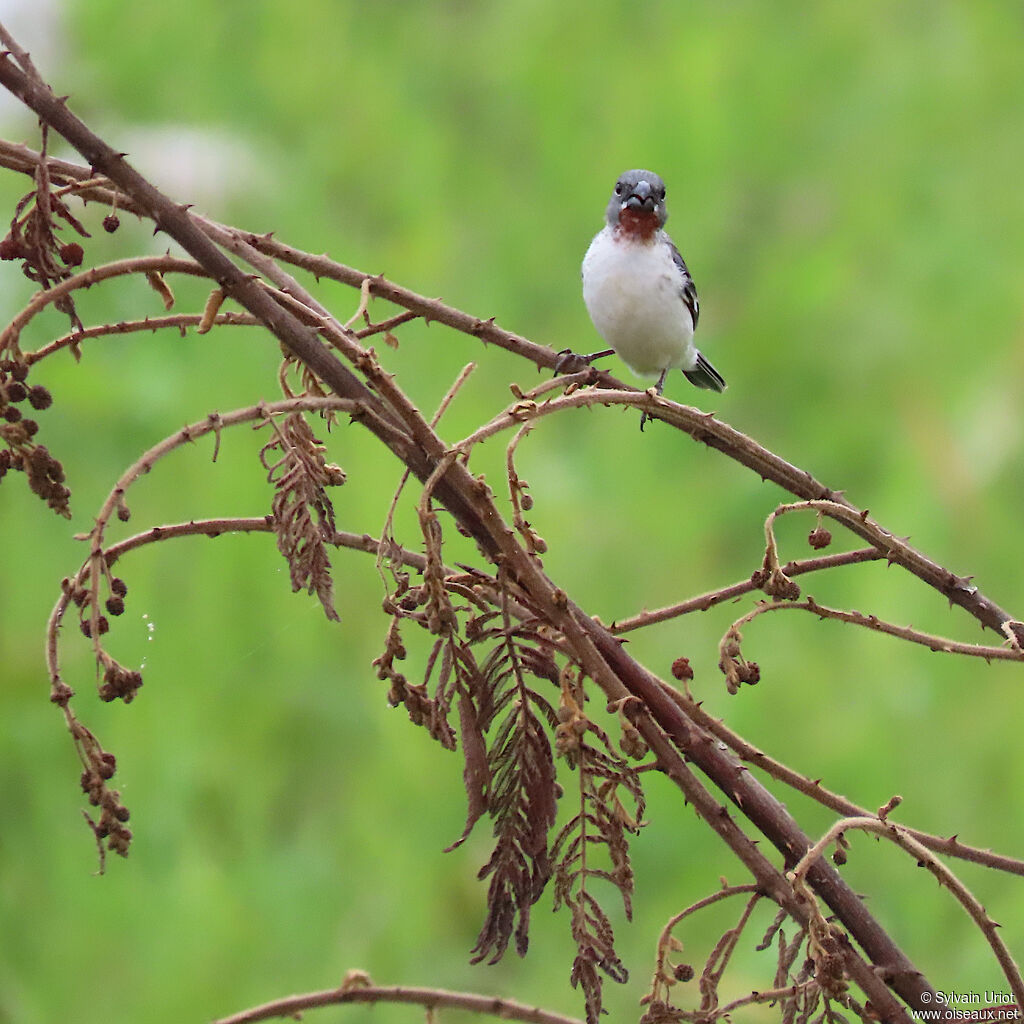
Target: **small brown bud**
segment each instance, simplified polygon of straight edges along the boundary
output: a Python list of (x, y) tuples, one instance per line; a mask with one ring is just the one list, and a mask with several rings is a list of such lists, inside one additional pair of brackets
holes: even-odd
[(692, 680), (694, 677), (694, 673), (688, 658), (684, 657), (679, 657), (672, 664), (671, 671), (674, 678), (681, 681), (686, 680)]
[(673, 975), (678, 982), (687, 982), (693, 979), (695, 973), (693, 967), (689, 964), (677, 964), (673, 970)]
[(6, 389), (8, 401), (14, 403), (22, 401), (28, 393), (28, 391), (23, 383), (15, 380), (9, 383)]
[(41, 385), (35, 385), (28, 389), (28, 394), (29, 402), (33, 409), (42, 410), (49, 408), (52, 403), (52, 396), (48, 389)]
[(112, 851), (122, 856), (127, 856), (130, 845), (132, 834), (130, 830), (126, 828), (119, 828), (111, 834), (108, 844), (108, 848)]
[(808, 540), (810, 546), (815, 549), (818, 550), (828, 547), (832, 540), (832, 536), (829, 530), (822, 526), (818, 526), (809, 533)]
[(84, 254), (84, 250), (80, 243), (76, 242), (69, 242), (60, 247), (59, 252), (61, 260), (68, 266), (79, 266), (83, 262)]
[(7, 406), (2, 413), (4, 419), (8, 422), (13, 423), (17, 422), (22, 419), (22, 414), (20, 410), (12, 406)]
[(116, 214), (110, 213), (103, 218), (102, 225), (105, 231), (109, 233), (114, 233), (118, 228), (120, 224), (120, 221)]
[(110, 583), (110, 587), (113, 594), (123, 598), (127, 593), (128, 588), (124, 580), (118, 577), (112, 577)]
[(523, 494), (521, 500), (521, 506), (524, 511), (529, 511), (533, 508), (534, 502), (532, 496), (528, 494)]
[(24, 382), (28, 374), (28, 367), (22, 363), (16, 361), (12, 361), (8, 371), (14, 380)]
[(106, 600), (105, 606), (108, 613), (113, 616), (118, 616), (124, 613), (125, 607), (123, 598), (113, 595)]
[(25, 253), (24, 247), (20, 241), (9, 235), (0, 240), (0, 260), (12, 260), (22, 258)]

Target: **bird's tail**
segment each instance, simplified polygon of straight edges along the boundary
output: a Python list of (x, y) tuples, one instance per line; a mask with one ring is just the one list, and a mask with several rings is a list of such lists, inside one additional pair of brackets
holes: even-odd
[(695, 367), (691, 370), (683, 370), (684, 374), (690, 382), (699, 388), (722, 392), (728, 388), (725, 380), (698, 350)]

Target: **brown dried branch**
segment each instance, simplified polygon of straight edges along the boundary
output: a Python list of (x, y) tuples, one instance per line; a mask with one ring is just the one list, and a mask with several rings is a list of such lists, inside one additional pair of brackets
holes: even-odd
[[(319, 308), (293, 279), (281, 280), (275, 259), (300, 268), (319, 278), (332, 279), (361, 290), (366, 280), (370, 294), (406, 309), (415, 316), (437, 322), (522, 356), (537, 366), (553, 369), (564, 361), (556, 351), (498, 327), (493, 319), (483, 320), (388, 281), (381, 275), (370, 275), (337, 262), (324, 255), (311, 254), (277, 241), (270, 235), (254, 235), (192, 214), (192, 220), (213, 238), (252, 261), (262, 273), (276, 269), (279, 283), (312, 308)], [(796, 496), (810, 501), (827, 500), (853, 513), (846, 525), (856, 534), (874, 543), (870, 526), (861, 519), (862, 513), (816, 479), (710, 415), (663, 399), (652, 405), (647, 393), (628, 390), (613, 396), (615, 404), (628, 404), (643, 408), (758, 473)], [(990, 628), (1002, 633), (1002, 623), (1017, 621), (979, 590), (902, 541), (897, 562)], [(24, 146), (0, 140), (0, 166), (31, 174), (40, 154)], [(544, 391), (569, 383), (587, 381), (609, 390), (622, 391), (623, 385), (608, 373), (589, 368), (544, 385)], [(84, 182), (97, 176), (89, 167), (49, 158), (48, 167), (55, 180)], [(564, 396), (576, 405), (610, 404), (598, 396), (584, 392)], [(107, 203), (120, 193), (110, 190), (90, 190), (84, 197)], [(895, 537), (873, 524), (879, 531), (880, 551), (889, 552)], [(143, 212), (131, 197), (121, 193), (122, 208)], [(560, 406), (536, 414), (556, 412)], [(516, 424), (514, 419), (497, 430)]]
[[(435, 321), (515, 353), (541, 367), (553, 368), (566, 361), (555, 351), (498, 327), (493, 320), (483, 320), (387, 281), (380, 275), (369, 275), (339, 263), (326, 256), (307, 253), (284, 244), (268, 235), (259, 236), (222, 225), (193, 214), (191, 218), (213, 237), (253, 260), (261, 253), (270, 259), (257, 265), (264, 272), (277, 260), (292, 264), (316, 276), (336, 280), (360, 289), (367, 280), (370, 294), (385, 299), (428, 321)], [(859, 536), (874, 542), (876, 538), (868, 535), (874, 525), (882, 545), (878, 549), (888, 554), (895, 538), (875, 524), (868, 525), (860, 511), (845, 501), (841, 493), (834, 491), (714, 417), (663, 398), (652, 404), (649, 394), (629, 390), (612, 396), (613, 404), (628, 404), (640, 407), (720, 451), (797, 496), (812, 501), (827, 500), (853, 513), (846, 525)], [(1003, 624), (1017, 621), (978, 589), (901, 541), (895, 561), (974, 616), (982, 624), (1003, 634)], [(23, 146), (0, 141), (0, 164), (28, 174), (38, 154)], [(623, 385), (609, 374), (590, 368), (561, 379), (566, 382), (586, 380), (613, 391), (621, 391)], [(50, 159), (50, 174), (61, 174), (61, 180), (86, 180), (96, 176), (88, 167)], [(611, 403), (593, 394), (585, 392), (563, 396), (574, 406)], [(111, 194), (98, 194), (89, 198), (110, 202)], [(295, 282), (283, 286), (294, 292), (302, 291)], [(538, 416), (558, 411), (545, 405)], [(515, 419), (491, 431), (495, 432), (515, 424)]]
[(757, 904), (762, 897), (760, 893), (754, 893), (748, 899), (735, 926), (726, 931), (708, 958), (706, 965), (699, 982), (702, 995), (702, 1009), (710, 1009), (719, 1005), (718, 988), (731, 958)]
[(338, 988), (280, 999), (217, 1020), (213, 1024), (249, 1024), (278, 1017), (297, 1018), (306, 1010), (351, 1003), (394, 1003), (418, 1005), (427, 1009), (448, 1008), (531, 1024), (583, 1024), (579, 1020), (504, 998), (430, 988), (419, 988), (404, 986), (377, 986), (369, 983), (365, 985), (344, 984)]
[[(213, 414), (204, 421), (185, 427), (147, 452), (123, 474), (99, 513), (94, 529), (82, 538), (90, 541), (90, 554), (74, 577), (64, 579), (60, 596), (51, 613), (47, 628), (46, 657), (51, 686), (51, 701), (60, 707), (84, 768), (81, 785), (92, 803), (104, 809), (99, 824), (86, 817), (98, 840), (107, 839), (110, 850), (126, 855), (132, 834), (124, 826), (129, 811), (120, 803), (119, 793), (106, 785), (114, 773), (115, 759), (103, 749), (92, 733), (80, 723), (69, 705), (75, 691), (60, 677), (58, 635), (66, 612), (73, 603), (79, 609), (81, 630), (91, 639), (97, 662), (103, 674), (98, 696), (105, 701), (120, 699), (129, 704), (143, 683), (141, 673), (123, 666), (106, 651), (101, 638), (109, 628), (108, 618), (100, 611), (100, 585), (105, 582), (109, 595), (103, 607), (109, 615), (119, 615), (124, 611), (125, 582), (110, 572), (112, 561), (127, 548), (104, 547), (105, 531), (115, 511), (121, 520), (129, 518), (124, 496), (128, 488), (159, 459), (181, 445), (228, 426), (313, 408), (354, 408), (353, 404), (337, 399), (298, 399), (267, 405), (263, 403), (221, 416)], [(147, 532), (150, 540), (160, 539), (160, 527)]]
[[(760, 588), (754, 579), (746, 579), (662, 608), (642, 612), (630, 617), (614, 620), (608, 628), (615, 634), (620, 635), (647, 626), (663, 622), (697, 611), (705, 611), (719, 604), (735, 599)], [(781, 569), (790, 577), (842, 566), (880, 560), (886, 556), (874, 547), (789, 562)]]
[(729, 693), (737, 693), (740, 683), (757, 683), (760, 678), (756, 663), (746, 661), (741, 653), (742, 627), (764, 614), (786, 610), (798, 610), (810, 612), (822, 620), (831, 619), (858, 626), (927, 647), (931, 651), (981, 658), (987, 661), (997, 660), (1024, 661), (1024, 651), (1015, 648), (965, 643), (886, 622), (873, 615), (865, 615), (855, 610), (840, 610), (821, 605), (809, 596), (804, 601), (790, 600), (761, 601), (750, 611), (733, 622), (720, 641), (720, 666), (726, 676)]
[(955, 874), (903, 828), (881, 816), (866, 816), (842, 819), (834, 824), (804, 855), (788, 876), (809, 899), (809, 894), (802, 886), (808, 869), (821, 856), (827, 847), (851, 830), (865, 831), (884, 837), (914, 857), (918, 865), (925, 867), (933, 874), (941, 886), (948, 889), (961, 904), (985, 937), (1002, 969), (1018, 1006), (1024, 1006), (1024, 981), (1019, 968), (999, 934), (999, 924), (990, 917), (984, 907)]
[[(10, 351), (16, 358), (20, 357), (19, 339), (23, 330), (34, 317), (49, 305), (58, 303), (76, 290), (89, 288), (100, 282), (121, 276), (139, 273), (146, 275), (168, 273), (181, 273), (196, 276), (206, 276), (206, 271), (195, 261), (164, 255), (135, 257), (92, 268), (67, 278), (54, 285), (36, 293), (27, 305), (7, 325), (0, 334), (0, 352)], [(85, 329), (78, 323), (73, 335), (81, 334)]]
[(513, 513), (513, 524), (522, 537), (528, 552), (534, 555), (542, 555), (547, 551), (547, 545), (544, 540), (524, 517), (523, 513), (533, 507), (533, 499), (528, 493), (529, 485), (518, 476), (514, 462), (515, 452), (519, 444), (528, 434), (531, 428), (531, 424), (525, 424), (513, 437), (506, 448), (506, 470)]
[[(687, 715), (729, 746), (741, 760), (756, 765), (772, 777), (788, 785), (826, 807), (848, 817), (862, 817), (870, 814), (867, 810), (846, 798), (823, 787), (820, 779), (812, 779), (790, 768), (751, 744), (706, 711), (689, 693), (683, 694), (669, 689), (671, 695), (685, 710)], [(1024, 861), (964, 844), (957, 836), (941, 837), (907, 826), (901, 826), (912, 837), (934, 852), (956, 857), (1013, 874), (1024, 876)]]
[(823, 508), (852, 532), (873, 544), (890, 562), (900, 565), (945, 596), (950, 602), (965, 608), (981, 623), (1003, 635), (1002, 624), (1017, 621), (988, 599), (965, 576), (958, 576), (934, 562), (869, 518), (866, 510), (858, 510), (844, 500), (841, 493), (829, 489), (709, 413), (677, 404), (651, 393), (605, 387), (600, 377), (597, 390), (575, 391), (540, 402), (520, 400), (458, 444), (459, 449), (468, 451), (479, 442), (512, 427), (571, 408), (585, 408), (597, 405), (625, 405), (643, 409), (723, 453), (754, 470), (764, 479), (773, 481), (792, 493), (809, 499), (796, 508)]
[(723, 885), (721, 889), (689, 906), (669, 919), (659, 935), (656, 948), (655, 969), (649, 992), (641, 999), (641, 1005), (669, 1004), (669, 991), (679, 982), (691, 980), (694, 975), (693, 967), (688, 964), (673, 964), (670, 959), (671, 954), (683, 951), (683, 943), (674, 936), (673, 931), (685, 918), (722, 900), (737, 895), (750, 895), (758, 893), (758, 887), (752, 884), (733, 886), (726, 885), (723, 878)]
[[(203, 321), (205, 315), (191, 314), (180, 314), (164, 317), (147, 317), (141, 320), (124, 321), (76, 330), (57, 338), (34, 351), (22, 353), (25, 365), (30, 366), (65, 348), (70, 348), (78, 357), (80, 343), (88, 339), (147, 331), (153, 332), (165, 328), (177, 328), (183, 335), (186, 327), (198, 327)], [(258, 324), (257, 320), (249, 314), (238, 312), (224, 312), (216, 315), (211, 325), (250, 326)]]
[[(792, 885), (750, 840), (689, 767), (687, 761), (711, 780), (756, 828), (793, 864), (811, 844), (789, 813), (665, 693), (662, 684), (622, 650), (618, 640), (584, 613), (549, 579), (504, 523), (485, 484), (473, 478), (459, 455), (469, 455), (470, 443), (461, 451), (446, 446), (355, 335), (327, 316), (318, 328), (330, 349), (294, 314), (290, 302), (268, 292), (210, 242), (212, 238), (256, 267), (269, 281), (319, 315), (320, 307), (280, 279), (287, 276), (258, 253), (362, 286), (368, 278), (321, 257), (309, 257), (265, 237), (248, 235), (210, 223), (169, 202), (91, 131), (26, 66), (0, 54), (0, 80), (82, 152), (89, 164), (116, 184), (137, 208), (183, 245), (214, 281), (262, 322), (328, 388), (355, 405), (364, 424), (421, 480), (497, 567), (504, 604), (504, 646), (517, 684), (509, 691), (522, 694), (523, 683), (508, 610), (513, 600), (531, 609), (611, 702), (634, 696), (642, 708), (633, 721), (665, 773), (676, 783), (701, 816), (752, 872), (762, 890), (801, 922), (816, 925), (815, 907), (798, 898)], [(600, 403), (638, 405), (801, 497), (842, 502), (836, 494), (719, 420), (653, 396), (623, 389), (608, 375), (590, 374), (603, 391), (573, 393), (541, 403), (522, 401), (500, 430), (555, 411)], [(899, 995), (915, 1008), (925, 1008), (930, 991), (923, 977), (864, 908), (860, 900), (829, 866), (816, 862), (808, 868), (807, 883), (830, 906)], [(811, 935), (825, 978), (837, 993), (850, 977), (869, 995), (877, 1012), (894, 1021), (909, 1019), (880, 976), (860, 957), (837, 927)], [(539, 365), (554, 366), (557, 354), (472, 317), (372, 278), (367, 293), (389, 297), (407, 310), (507, 348)], [(908, 546), (890, 545), (883, 535), (884, 547), (901, 564), (995, 630), (1014, 620), (978, 591)], [(535, 761), (533, 774), (523, 771), (520, 779), (552, 799)], [(878, 546), (879, 539), (864, 517), (849, 528)], [(523, 908), (505, 898), (505, 905), (512, 917)]]
[[(361, 410), (356, 403), (336, 398), (301, 398), (272, 403), (261, 403), (221, 415), (215, 413), (172, 434), (140, 456), (120, 477), (98, 513), (93, 529), (81, 539), (89, 540), (91, 551), (90, 556), (69, 585), (69, 592), (56, 622), (58, 626), (71, 595), (84, 592), (83, 605), (88, 611), (88, 618), (83, 617), (83, 623), (88, 623), (88, 634), (92, 639), (98, 662), (109, 666), (110, 658), (103, 650), (100, 638), (106, 630), (101, 621), (99, 590), (101, 580), (106, 577), (108, 568), (104, 547), (106, 528), (115, 514), (123, 521), (130, 515), (124, 498), (129, 488), (141, 477), (149, 473), (157, 461), (184, 444), (192, 443), (209, 433), (219, 433), (222, 429), (243, 423), (265, 420), (269, 417), (301, 411), (324, 410), (345, 410), (356, 416)], [(51, 664), (51, 680), (57, 679)]]

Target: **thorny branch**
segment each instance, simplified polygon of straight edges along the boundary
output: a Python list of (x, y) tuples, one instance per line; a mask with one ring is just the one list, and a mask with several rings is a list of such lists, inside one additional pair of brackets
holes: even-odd
[[(329, 545), (339, 543), (375, 553), (392, 575), (385, 604), (391, 619), (385, 651), (375, 664), (392, 700), (448, 748), (457, 735), (449, 720), (456, 706), (470, 810), (466, 833), (485, 812), (493, 820), (497, 847), (484, 873), (492, 875), (489, 912), (476, 952), (499, 956), (512, 936), (525, 953), (530, 909), (553, 874), (552, 856), (561, 850), (561, 896), (572, 912), (578, 952), (572, 979), (583, 986), (590, 1023), (602, 1012), (599, 970), (624, 981), (607, 918), (587, 883), (608, 882), (628, 901), (633, 883), (625, 833), (638, 829), (643, 799), (638, 779), (586, 706), (598, 689), (619, 718), (620, 748), (627, 757), (650, 757), (752, 875), (752, 897), (738, 924), (721, 937), (701, 977), (701, 1009), (691, 1012), (670, 1005), (661, 946), (658, 971), (664, 985), (649, 1001), (649, 1020), (712, 1019), (767, 996), (806, 1021), (819, 1003), (830, 1020), (834, 1002), (868, 1020), (910, 1021), (907, 1009), (941, 1009), (929, 984), (778, 800), (742, 766), (744, 759), (831, 807), (841, 800), (752, 748), (628, 655), (615, 634), (762, 589), (770, 599), (745, 617), (794, 606), (941, 649), (1020, 661), (1024, 627), (972, 584), (896, 537), (836, 492), (712, 415), (634, 389), (581, 364), (525, 393), (514, 387), (515, 402), (470, 435), (450, 445), (437, 433), (440, 413), (427, 422), (366, 342), (420, 317), (501, 347), (542, 369), (564, 364), (557, 353), (478, 318), (332, 260), (208, 220), (167, 199), (78, 119), (1, 25), (0, 82), (38, 115), (44, 127), (43, 152), (0, 142), (0, 165), (32, 176), (35, 187), (19, 205), (0, 258), (17, 259), (40, 290), (0, 334), (0, 402), (6, 410), (0, 474), (19, 469), (56, 511), (67, 511), (62, 467), (23, 423), (17, 403), (50, 401), (25, 381), (31, 367), (60, 350), (103, 335), (163, 327), (261, 324), (284, 346), (288, 357), (279, 377), (287, 398), (197, 422), (151, 449), (121, 476), (87, 537), (90, 555), (64, 586), (50, 621), (47, 647), (52, 699), (62, 709), (83, 764), (82, 787), (102, 817), (90, 822), (99, 844), (124, 855), (131, 841), (127, 810), (109, 784), (117, 763), (69, 708), (73, 692), (58, 673), (58, 626), (73, 603), (103, 672), (102, 699), (133, 699), (142, 675), (115, 662), (101, 639), (110, 626), (99, 605), (103, 586), (109, 615), (123, 611), (126, 583), (111, 573), (112, 562), (141, 544), (192, 533), (273, 529), (296, 586), (314, 589), (332, 614)], [(749, 580), (604, 628), (542, 571), (543, 541), (525, 517), (533, 500), (513, 458), (539, 420), (556, 413), (603, 405), (636, 406), (775, 483), (802, 502), (778, 507), (766, 524), (766, 559)], [(253, 420), (271, 424), (267, 469), (276, 494), (270, 516), (153, 527), (117, 544), (105, 539), (111, 517), (128, 518), (124, 492), (166, 452), (199, 436)], [(390, 520), (379, 539), (337, 531), (326, 486), (343, 481), (341, 468), (329, 466), (302, 413), (344, 411), (382, 444), (423, 487), (417, 504), (425, 554), (408, 553), (391, 534)], [(1007, 640), (1009, 648), (975, 648), (799, 598), (793, 575), (882, 558), (900, 566)], [(73, 308), (75, 292), (125, 274), (143, 273), (169, 310), (174, 298), (162, 275), (170, 271), (207, 276), (215, 287), (206, 311), (85, 328)], [(60, 243), (55, 217), (88, 238), (66, 203), (75, 197), (148, 218), (193, 258), (143, 257), (72, 273), (85, 257), (80, 243)], [(722, 1005), (717, 994), (723, 971), (759, 897), (780, 909), (763, 947), (778, 935), (779, 957), (772, 988)], [(870, 547), (780, 566), (773, 527), (776, 516), (799, 510), (818, 514), (817, 547), (827, 544), (826, 515)], [(506, 464), (513, 522), (507, 523), (488, 485), (468, 469), (477, 444), (513, 428)], [(965, 857), (971, 848), (885, 823), (887, 835), (925, 863), (971, 909), (966, 892), (924, 847)], [(341, 321), (293, 277), (289, 268), (349, 284), (360, 292), (355, 315)], [(29, 354), (21, 352), (20, 333), (50, 303), (70, 315), (72, 331)], [(406, 624), (437, 637), (421, 683), (410, 682), (399, 670)], [(441, 558), (445, 536), (439, 506), (478, 547), (484, 562), (452, 570)], [(554, 758), (579, 773), (578, 812), (555, 840), (551, 835), (561, 789), (555, 780)], [(738, 681), (754, 681), (756, 666), (741, 657), (738, 621), (722, 648), (723, 669)], [(87, 159), (88, 167), (51, 159), (44, 152), (48, 130), (57, 131)], [(1016, 992), (1020, 981), (1011, 957), (995, 943), (991, 920), (974, 915)], [(400, 311), (373, 324), (370, 299), (384, 299)], [(780, 866), (745, 831), (760, 833), (783, 857)], [(593, 867), (594, 840), (605, 847), (610, 865)], [(544, 691), (555, 686), (562, 697), (557, 714)], [(225, 299), (241, 304), (243, 314), (219, 311)], [(619, 801), (619, 789), (633, 798), (636, 816)], [(780, 927), (788, 919), (798, 932), (787, 942)], [(870, 1000), (864, 1007), (852, 997), (852, 983)], [(794, 971), (799, 948), (807, 949), (806, 965)], [(117, 216), (109, 214), (103, 228), (116, 231)], [(722, 806), (710, 783), (734, 806)]]
[(369, 977), (362, 972), (349, 971), (342, 985), (334, 989), (283, 998), (217, 1020), (213, 1024), (247, 1024), (277, 1018), (300, 1019), (303, 1011), (328, 1006), (355, 1003), (398, 1003), (422, 1006), (428, 1011), (428, 1020), (433, 1020), (433, 1011), (439, 1008), (461, 1010), (505, 1020), (521, 1021), (525, 1024), (582, 1024), (576, 1019), (519, 1003), (513, 1000), (462, 992), (451, 992), (440, 989), (374, 985)]

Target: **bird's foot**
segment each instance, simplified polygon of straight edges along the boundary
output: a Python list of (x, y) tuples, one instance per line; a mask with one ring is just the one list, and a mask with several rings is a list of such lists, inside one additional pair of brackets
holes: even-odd
[[(667, 369), (662, 372), (655, 387), (647, 390), (647, 394), (653, 397), (659, 397), (662, 395), (667, 374)], [(646, 423), (654, 418), (645, 410), (643, 409), (640, 422), (640, 429), (643, 433)]]

